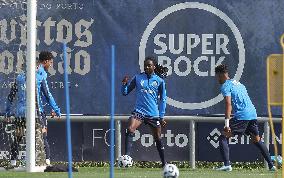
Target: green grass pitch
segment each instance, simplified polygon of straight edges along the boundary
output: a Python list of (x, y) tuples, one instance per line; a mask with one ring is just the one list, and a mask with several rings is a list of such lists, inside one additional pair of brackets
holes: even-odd
[[(274, 173), (268, 171), (263, 169), (259, 170), (244, 170), (238, 169), (231, 172), (217, 172), (212, 170), (206, 169), (188, 170), (190, 169), (180, 169), (180, 174), (179, 178), (274, 178)], [(115, 168), (115, 178), (162, 178), (162, 170), (155, 168), (136, 168), (131, 168), (125, 169), (121, 169)], [(67, 178), (69, 174), (65, 173), (32, 173), (18, 172), (14, 172), (8, 171), (10, 172), (0, 172), (0, 177), (3, 178)], [(73, 174), (73, 178), (109, 178), (109, 168), (105, 167), (106, 168), (99, 168), (95, 167), (93, 168), (79, 168), (79, 172)], [(280, 172), (278, 176), (280, 178)]]

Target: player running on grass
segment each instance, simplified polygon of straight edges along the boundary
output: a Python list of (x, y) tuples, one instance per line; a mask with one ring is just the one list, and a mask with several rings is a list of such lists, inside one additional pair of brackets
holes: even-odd
[(47, 72), (53, 61), (53, 56), (51, 52), (45, 51), (43, 51), (39, 54), (38, 63), (36, 74), (37, 92), (37, 100), (39, 108), (38, 108), (41, 118), (41, 122), (43, 129), (42, 129), (45, 148), (46, 158), (46, 164), (49, 165), (50, 163), (50, 150), (47, 138), (47, 120), (45, 110), (44, 112), (43, 102), (47, 102), (55, 113), (57, 117), (61, 117), (60, 109), (57, 105), (51, 93), (50, 93), (47, 81)]
[[(231, 171), (232, 169), (229, 158), (229, 150), (228, 139), (235, 135), (244, 135), (242, 134), (250, 135), (254, 144), (261, 152), (264, 158), (267, 162), (270, 170), (274, 171), (276, 169), (271, 160), (267, 147), (263, 144), (259, 135), (257, 120), (257, 115), (256, 110), (248, 95), (247, 91), (244, 85), (237, 81), (229, 78), (227, 66), (222, 64), (216, 67), (215, 70), (216, 76), (218, 81), (221, 86), (221, 92), (225, 99), (225, 125), (224, 130), (222, 134), (219, 138), (220, 151), (225, 165), (215, 170), (224, 171)], [(231, 113), (234, 109), (234, 116), (235, 117), (231, 118)]]
[(127, 129), (126, 135), (125, 146), (125, 155), (131, 155), (131, 150), (133, 143), (134, 132), (143, 122), (151, 127), (157, 149), (159, 153), (163, 168), (166, 163), (164, 156), (164, 149), (161, 138), (161, 126), (165, 127), (166, 123), (164, 119), (166, 104), (166, 89), (165, 82), (162, 78), (166, 77), (167, 68), (161, 66), (157, 64), (156, 59), (152, 57), (147, 57), (144, 62), (144, 70), (145, 72), (135, 75), (129, 83), (129, 77), (124, 77), (122, 84), (122, 94), (125, 96), (129, 94), (136, 87), (136, 103), (133, 111), (128, 121), (129, 125)]

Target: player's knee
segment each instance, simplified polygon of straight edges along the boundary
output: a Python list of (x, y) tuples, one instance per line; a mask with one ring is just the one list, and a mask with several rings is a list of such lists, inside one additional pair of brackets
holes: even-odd
[(45, 131), (43, 134), (43, 139), (46, 140), (47, 140), (47, 133)]
[(43, 126), (42, 131), (43, 134), (47, 133), (47, 131), (46, 127), (44, 127)]
[(159, 135), (154, 135), (154, 141), (156, 142), (161, 140), (161, 136)]
[(161, 137), (161, 132), (158, 130), (157, 130), (153, 132), (153, 136), (155, 141), (163, 139)]
[(160, 145), (160, 147), (163, 147), (163, 143), (161, 138), (157, 139), (154, 138), (154, 140), (157, 146)]
[(133, 129), (128, 128), (126, 131), (126, 135), (132, 137), (136, 136), (135, 135), (135, 132), (134, 134), (135, 130)]
[(221, 134), (218, 139), (219, 142), (226, 139), (226, 136), (222, 134)]
[(134, 133), (136, 129), (134, 127), (130, 126), (129, 126), (127, 130), (128, 133)]

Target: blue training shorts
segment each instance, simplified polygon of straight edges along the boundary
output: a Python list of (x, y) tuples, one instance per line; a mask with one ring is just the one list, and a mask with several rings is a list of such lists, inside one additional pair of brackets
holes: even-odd
[(245, 134), (246, 135), (250, 135), (259, 136), (258, 124), (256, 119), (254, 120), (238, 120), (234, 118), (230, 119), (230, 125), (231, 131), (233, 134), (234, 135), (241, 135)]
[(159, 118), (155, 117), (147, 116), (136, 111), (133, 111), (132, 114), (129, 119), (133, 119), (132, 118), (142, 121), (145, 124), (151, 126), (149, 127), (156, 128), (161, 127)]

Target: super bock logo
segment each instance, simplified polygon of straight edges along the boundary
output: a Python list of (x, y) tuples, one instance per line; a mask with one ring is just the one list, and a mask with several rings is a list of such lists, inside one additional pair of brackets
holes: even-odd
[[(139, 49), (139, 63), (141, 71), (143, 71), (144, 60), (147, 55), (156, 54), (158, 63), (168, 68), (167, 86), (179, 86), (167, 89), (168, 96), (167, 103), (177, 108), (193, 110), (207, 108), (220, 102), (223, 98), (220, 93), (216, 95), (218, 88), (216, 87), (215, 72), (214, 70), (217, 65), (224, 63), (230, 64), (230, 73), (233, 79), (237, 81), (241, 78), (245, 62), (245, 50), (243, 40), (240, 31), (232, 20), (223, 12), (217, 8), (207, 4), (195, 2), (186, 2), (171, 6), (162, 11), (149, 23), (144, 32), (141, 39)], [(183, 97), (177, 96), (177, 93), (184, 93)], [(188, 93), (183, 92), (188, 90)]]

